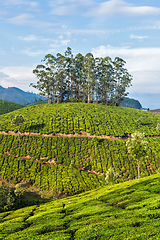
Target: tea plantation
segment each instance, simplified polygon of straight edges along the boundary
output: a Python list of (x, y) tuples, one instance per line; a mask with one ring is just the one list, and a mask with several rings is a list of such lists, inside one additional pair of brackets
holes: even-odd
[(25, 123), (21, 126), (20, 131), (23, 132), (31, 132), (43, 134), (43, 133), (48, 134), (62, 133), (69, 134), (81, 133), (82, 130), (93, 135), (111, 135), (117, 137), (122, 137), (131, 134), (137, 130), (141, 132), (144, 132), (146, 136), (154, 136), (159, 134), (156, 130), (157, 123), (160, 122), (160, 116), (157, 115), (150, 112), (145, 112), (140, 110), (120, 107), (100, 105), (100, 104), (72, 103), (64, 103), (62, 104), (49, 104), (37, 105), (23, 108), (7, 114), (2, 115), (0, 118), (0, 131), (6, 131), (12, 130), (16, 132), (19, 128), (11, 125), (11, 121), (15, 116), (17, 114), (22, 114), (26, 119)]
[[(18, 183), (24, 180), (40, 188), (42, 191), (46, 189), (50, 190), (56, 188), (60, 194), (71, 197), (39, 205), (32, 206), (18, 210), (0, 213), (0, 239), (160, 239), (159, 230), (160, 200), (159, 196), (160, 190), (159, 186), (160, 176), (155, 174), (160, 166), (160, 133), (156, 129), (157, 124), (160, 123), (160, 116), (152, 113), (139, 110), (120, 107), (106, 106), (98, 104), (74, 103), (65, 103), (61, 104), (45, 104), (33, 106), (28, 106), (0, 116), (0, 177), (11, 182)], [(131, 179), (137, 179), (137, 161), (129, 155), (126, 146), (126, 139), (136, 131), (144, 132), (148, 146), (148, 158), (141, 162), (141, 181)], [(105, 173), (111, 167), (120, 174), (119, 183), (112, 187), (106, 186)], [(20, 142), (17, 134), (18, 126), (12, 125), (11, 122), (15, 115), (24, 115), (25, 121), (20, 127)]]
[(38, 240), (42, 239), (67, 240), (92, 239), (115, 240), (127, 240), (152, 239), (156, 240), (160, 239), (160, 175), (158, 174), (143, 178), (139, 180), (131, 180), (127, 182), (105, 187), (63, 199), (56, 200), (43, 204), (23, 208), (18, 210), (0, 213), (0, 239), (12, 240), (23, 239), (31, 240), (32, 239)]
[(23, 105), (15, 103), (1, 99), (0, 100), (0, 116), (2, 114), (9, 113), (9, 112), (25, 107)]
[[(27, 107), (0, 116), (0, 129), (1, 133), (13, 131), (17, 133), (18, 127), (11, 124), (11, 120), (18, 114), (22, 114), (26, 120), (20, 127), (20, 132), (24, 134), (19, 143), (17, 135), (0, 135), (0, 175), (4, 178), (9, 180), (13, 179), (18, 182), (24, 179), (29, 181), (43, 189), (51, 189), (54, 185), (62, 192), (68, 194), (72, 194), (96, 188), (105, 184), (104, 175), (107, 170), (112, 167), (121, 175), (119, 182), (129, 179), (133, 179), (137, 177), (137, 172), (136, 159), (133, 159), (127, 152), (125, 141), (123, 138), (138, 130), (145, 133), (146, 136), (160, 135), (156, 129), (157, 123), (160, 123), (160, 116), (152, 113), (134, 109), (107, 106), (95, 104), (75, 103), (68, 103), (64, 104), (59, 104), (51, 105), (45, 104)], [(145, 161), (141, 163), (141, 176), (147, 176), (157, 171), (159, 163), (160, 138), (148, 138), (149, 154), (149, 158)], [(122, 139), (103, 139), (104, 135), (111, 135), (115, 137), (122, 137)], [(82, 137), (88, 133), (89, 137)]]

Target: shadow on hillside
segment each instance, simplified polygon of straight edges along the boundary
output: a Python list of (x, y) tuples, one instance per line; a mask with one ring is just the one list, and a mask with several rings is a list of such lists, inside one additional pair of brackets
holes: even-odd
[(41, 123), (43, 124), (32, 124), (32, 125), (27, 127), (28, 130), (31, 131), (37, 129), (35, 130), (42, 129), (43, 129), (45, 125), (45, 123)]
[(31, 200), (38, 201), (42, 200), (41, 195), (39, 193), (32, 191), (28, 191), (28, 190), (24, 192), (24, 198), (27, 200)]

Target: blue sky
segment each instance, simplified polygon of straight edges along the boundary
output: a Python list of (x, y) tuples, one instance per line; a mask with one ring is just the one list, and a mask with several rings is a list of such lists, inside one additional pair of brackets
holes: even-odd
[(85, 54), (91, 52), (97, 57), (101, 57), (110, 56), (113, 60), (116, 56), (123, 58), (126, 62), (126, 67), (133, 78), (132, 87), (128, 88), (129, 96), (138, 99), (142, 103), (143, 107), (156, 108), (160, 108), (160, 34), (160, 2), (155, 0), (111, 0), (107, 1), (97, 0), (48, 0), (44, 1), (14, 0), (0, 0), (0, 84), (4, 87), (18, 87), (23, 90), (37, 92), (34, 88), (29, 87), (30, 82), (36, 82), (37, 80), (32, 72), (38, 63), (39, 64), (46, 54), (50, 53), (54, 55), (59, 52), (63, 54), (68, 46), (72, 48), (73, 55), (79, 53)]

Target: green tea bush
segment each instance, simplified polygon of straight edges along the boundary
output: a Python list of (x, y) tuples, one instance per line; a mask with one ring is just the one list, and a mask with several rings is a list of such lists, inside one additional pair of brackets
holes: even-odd
[(25, 107), (23, 109), (19, 110), (6, 114), (0, 116), (0, 131), (10, 131), (8, 130), (17, 131), (17, 127), (11, 126), (11, 121), (16, 115), (21, 114), (25, 117), (26, 121), (20, 128), (20, 132), (30, 132), (50, 134), (61, 133), (71, 134), (78, 133), (85, 131), (93, 135), (111, 135), (117, 137), (123, 137), (136, 131), (137, 130), (144, 133), (149, 136), (159, 135), (159, 131), (156, 130), (157, 122), (160, 122), (160, 116), (150, 112), (146, 112), (139, 110), (120, 107), (108, 106), (100, 105), (96, 104), (76, 103), (65, 103), (61, 104), (47, 104)]

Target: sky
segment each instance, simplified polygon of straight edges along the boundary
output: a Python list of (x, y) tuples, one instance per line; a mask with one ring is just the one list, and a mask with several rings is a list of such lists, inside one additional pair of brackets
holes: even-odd
[(64, 54), (67, 47), (71, 48), (74, 55), (78, 53), (86, 54), (89, 52), (93, 53), (94, 57), (104, 57), (108, 56), (112, 58), (119, 57), (126, 61), (125, 67), (133, 77), (132, 86), (128, 89), (129, 97), (139, 100), (143, 107), (153, 109), (160, 108), (160, 10), (160, 0), (111, 0), (107, 1), (97, 0), (38, 0), (0, 0), (0, 85), (5, 88), (10, 87), (17, 87), (23, 90), (37, 93), (36, 89), (28, 86), (31, 83), (36, 83), (38, 79), (33, 75), (33, 69), (39, 64), (46, 54), (50, 53), (54, 55), (58, 53)]

